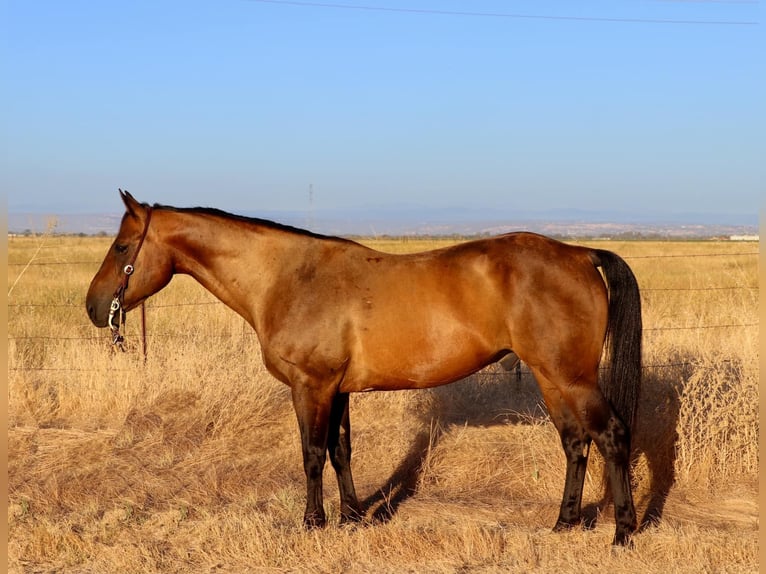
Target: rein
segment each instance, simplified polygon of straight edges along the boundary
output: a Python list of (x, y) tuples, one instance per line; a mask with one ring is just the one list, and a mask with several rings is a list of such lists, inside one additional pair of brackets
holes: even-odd
[[(145, 226), (135, 251), (129, 262), (123, 269), (123, 277), (115, 292), (110, 306), (110, 310), (108, 318), (108, 325), (112, 332), (112, 343), (122, 351), (125, 352), (124, 341), (124, 337), (120, 332), (120, 328), (125, 326), (126, 320), (126, 312), (124, 308), (124, 295), (127, 288), (130, 276), (134, 273), (136, 260), (146, 237), (151, 219), (153, 210), (150, 206), (147, 210)], [(141, 307), (142, 339), (142, 347), (145, 362), (147, 355), (145, 315), (145, 306), (142, 300)], [(119, 317), (115, 325), (115, 317)]]

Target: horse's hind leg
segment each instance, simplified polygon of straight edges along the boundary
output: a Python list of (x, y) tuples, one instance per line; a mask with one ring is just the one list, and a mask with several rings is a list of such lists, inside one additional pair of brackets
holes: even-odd
[(541, 390), (551, 418), (559, 433), (566, 458), (566, 475), (563, 496), (558, 519), (554, 527), (555, 531), (566, 530), (579, 524), (581, 520), (581, 502), (591, 440), (565, 400), (558, 388), (542, 375), (539, 371), (535, 371), (535, 375)]
[(554, 530), (564, 530), (579, 524), (581, 520), (581, 510), (582, 496), (591, 439), (585, 433), (583, 428), (575, 421), (567, 418), (559, 430), (562, 444), (565, 454), (567, 463), (565, 484), (560, 511)]
[(350, 463), (351, 457), (350, 422), (349, 415), (349, 395), (345, 393), (339, 393), (334, 397), (330, 414), (328, 437), (328, 450), (331, 462), (336, 473), (340, 493), (341, 507), (341, 523), (357, 521), (363, 518), (353, 482)]
[[(580, 459), (575, 453), (590, 437), (596, 444), (605, 459), (614, 501), (616, 528), (613, 544), (626, 545), (637, 524), (631, 490), (629, 474), (630, 436), (626, 426), (615, 413), (601, 392), (596, 381), (596, 374), (590, 379), (583, 378), (555, 384), (536, 372), (548, 407), (558, 414), (551, 417), (558, 417), (562, 439), (568, 462), (567, 479), (561, 513), (557, 526), (571, 524), (567, 515), (576, 516), (568, 510), (576, 507), (578, 520), (584, 473), (587, 457), (584, 449)], [(579, 430), (572, 435), (571, 428), (577, 426), (567, 420), (566, 411), (572, 415), (572, 420), (579, 423)]]
[(628, 428), (614, 412), (606, 399), (598, 391), (598, 396), (594, 396), (586, 402), (585, 418), (587, 432), (592, 436), (605, 460), (614, 502), (616, 529), (613, 543), (617, 545), (626, 545), (638, 525), (632, 496), (629, 471), (630, 463), (630, 437)]

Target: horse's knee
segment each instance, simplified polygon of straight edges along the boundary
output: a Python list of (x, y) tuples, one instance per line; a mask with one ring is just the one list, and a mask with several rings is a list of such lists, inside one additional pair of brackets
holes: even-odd
[(568, 462), (573, 463), (579, 463), (586, 462), (589, 454), (589, 448), (591, 440), (584, 432), (582, 428), (574, 429), (562, 429), (560, 434), (561, 442), (564, 451)]
[(321, 479), (323, 472), (326, 460), (325, 450), (319, 447), (309, 446), (304, 455), (304, 469), (306, 476), (309, 480), (314, 480)]

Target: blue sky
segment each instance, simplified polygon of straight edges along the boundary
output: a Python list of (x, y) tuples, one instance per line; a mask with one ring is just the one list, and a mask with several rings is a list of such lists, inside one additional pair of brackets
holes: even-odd
[(758, 214), (766, 194), (766, 36), (761, 2), (626, 0), (568, 2), (549, 0), (339, 0), (327, 3), (244, 0), (102, 2), (17, 0), (2, 4), (4, 89), (0, 93), (3, 114), (2, 181), (9, 211), (120, 212), (117, 187), (127, 188), (141, 200), (181, 206), (206, 205), (237, 212), (306, 210), (311, 185), (315, 209), (460, 208), (531, 211), (546, 209), (654, 213)]

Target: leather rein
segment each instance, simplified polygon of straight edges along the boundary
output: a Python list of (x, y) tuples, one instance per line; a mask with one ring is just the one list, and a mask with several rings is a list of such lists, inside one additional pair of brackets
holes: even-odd
[[(131, 258), (128, 264), (124, 265), (122, 279), (115, 292), (110, 306), (110, 310), (108, 318), (108, 325), (112, 332), (112, 343), (124, 352), (126, 351), (124, 344), (125, 338), (120, 332), (120, 328), (125, 326), (126, 318), (126, 312), (124, 306), (124, 295), (129, 283), (129, 279), (135, 270), (134, 266), (137, 258), (148, 232), (153, 210), (148, 206), (146, 219), (144, 228), (136, 249)], [(143, 300), (141, 306), (142, 338), (142, 344), (144, 359), (146, 361), (147, 352), (146, 343), (145, 308)], [(117, 317), (117, 323), (115, 323), (115, 317)]]

